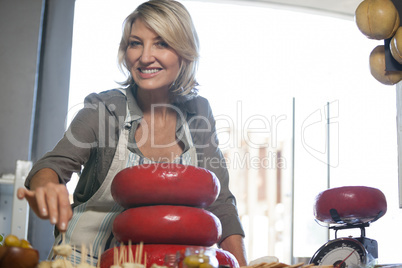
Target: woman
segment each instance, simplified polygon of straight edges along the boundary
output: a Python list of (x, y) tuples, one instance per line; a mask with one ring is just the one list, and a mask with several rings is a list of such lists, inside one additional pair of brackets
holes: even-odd
[[(247, 264), (243, 242), (244, 234), (238, 216), (234, 197), (228, 189), (228, 173), (221, 153), (218, 147), (214, 120), (208, 101), (197, 95), (195, 73), (198, 61), (198, 38), (188, 11), (179, 2), (166, 0), (151, 0), (140, 5), (125, 21), (123, 34), (119, 49), (119, 61), (122, 69), (127, 71), (128, 78), (124, 84), (124, 88), (89, 95), (85, 101), (85, 106), (76, 116), (64, 136), (52, 151), (48, 153), (36, 163), (27, 178), (25, 185), (27, 189), (19, 188), (18, 197), (27, 199), (31, 207), (38, 216), (56, 225), (58, 231), (65, 233), (65, 241), (59, 233), (54, 244), (67, 243), (74, 245), (91, 244), (96, 258), (98, 252), (113, 246), (114, 241), (111, 232), (113, 220), (123, 209), (113, 201), (110, 191), (110, 184), (117, 172), (127, 167), (144, 163), (159, 162), (171, 162), (199, 166), (210, 170), (216, 174), (221, 184), (221, 191), (217, 200), (207, 209), (216, 215), (222, 223), (222, 240), (218, 242), (222, 248), (234, 254), (241, 266)], [(71, 209), (65, 185), (69, 180), (73, 172), (80, 172), (84, 165), (74, 196), (74, 202)]]

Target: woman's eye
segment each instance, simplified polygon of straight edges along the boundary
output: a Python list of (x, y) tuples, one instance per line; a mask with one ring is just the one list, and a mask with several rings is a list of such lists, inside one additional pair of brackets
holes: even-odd
[(129, 41), (128, 44), (130, 47), (135, 47), (140, 45), (142, 44), (138, 41), (131, 40), (133, 41)]
[(158, 46), (162, 48), (167, 48), (170, 46), (164, 41), (160, 41), (157, 43), (157, 47)]

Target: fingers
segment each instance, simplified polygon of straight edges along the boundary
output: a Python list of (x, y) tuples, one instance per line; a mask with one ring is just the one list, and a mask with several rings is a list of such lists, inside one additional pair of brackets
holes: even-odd
[(44, 219), (49, 219), (51, 224), (56, 225), (61, 232), (65, 232), (67, 228), (68, 223), (72, 216), (72, 211), (71, 206), (69, 200), (69, 196), (68, 191), (65, 185), (53, 183), (49, 183), (44, 186), (36, 188), (34, 192), (23, 188), (19, 188), (17, 192), (17, 197), (20, 199), (26, 198), (29, 204), (33, 211), (37, 214), (39, 218)]
[[(52, 184), (47, 187), (45, 193), (40, 195), (41, 196), (37, 198), (39, 207), (44, 214), (47, 209), (48, 218), (52, 224), (56, 225), (58, 229), (62, 232), (66, 231), (68, 223), (72, 216), (72, 212), (68, 196), (68, 192), (66, 187), (61, 184)], [(42, 201), (42, 196), (44, 198)]]
[(68, 196), (68, 192), (66, 187), (63, 187), (65, 188), (60, 190), (64, 192), (64, 193), (59, 195), (58, 204), (59, 208), (58, 210), (59, 212), (57, 224), (57, 228), (62, 232), (65, 232), (67, 229), (67, 225), (70, 220), (72, 216), (72, 211), (70, 203)]
[[(49, 195), (46, 193), (49, 192), (46, 188), (42, 187), (39, 188), (35, 190), (35, 198), (37, 209), (37, 213), (39, 217), (43, 219), (47, 219), (49, 214), (48, 203), (52, 204), (51, 200), (50, 202), (46, 202)], [(54, 223), (50, 222), (53, 224), (56, 224)]]
[(34, 193), (26, 189), (26, 188), (21, 187), (17, 189), (17, 198), (21, 200), (29, 196), (31, 197), (35, 194)]
[(23, 188), (18, 188), (17, 193), (17, 197), (20, 199), (24, 199), (24, 198), (28, 201), (29, 205), (31, 208), (35, 213), (37, 215), (42, 218), (43, 218), (40, 214), (38, 208), (36, 199), (36, 195), (35, 191), (31, 191), (27, 189)]

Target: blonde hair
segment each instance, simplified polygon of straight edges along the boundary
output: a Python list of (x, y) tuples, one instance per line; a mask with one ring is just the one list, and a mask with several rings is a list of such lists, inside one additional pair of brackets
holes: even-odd
[[(196, 71), (198, 67), (199, 55), (199, 43), (198, 36), (189, 13), (185, 7), (179, 2), (172, 0), (150, 0), (137, 7), (124, 21), (122, 38), (120, 44), (118, 54), (118, 60), (120, 68), (124, 71), (124, 69), (129, 70), (126, 60), (126, 52), (128, 45), (128, 39), (130, 35), (132, 26), (136, 19), (140, 19), (160, 36), (170, 47), (176, 51), (180, 58), (180, 69), (175, 81), (170, 88), (171, 96), (176, 101), (183, 98), (187, 99), (197, 94), (197, 89), (195, 88), (198, 84), (195, 77)], [(135, 83), (129, 71), (127, 81), (121, 83), (124, 85), (134, 85)]]

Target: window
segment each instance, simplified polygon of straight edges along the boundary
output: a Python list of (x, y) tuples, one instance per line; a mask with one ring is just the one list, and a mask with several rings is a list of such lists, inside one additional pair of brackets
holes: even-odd
[[(246, 240), (249, 260), (268, 255), (278, 257), (282, 262), (292, 263), (291, 256), (309, 259), (321, 245), (333, 237), (333, 233), (328, 238), (328, 230), (315, 222), (313, 215), (314, 196), (328, 187), (348, 185), (363, 185), (378, 188), (386, 194), (389, 212), (366, 230), (367, 237), (378, 240), (379, 249), (379, 263), (394, 263), (399, 261), (397, 252), (393, 246), (395, 239), (402, 239), (397, 223), (402, 221), (402, 214), (398, 206), (397, 156), (395, 87), (385, 86), (376, 81), (369, 72), (368, 60), (370, 52), (379, 43), (363, 37), (353, 21), (319, 14), (293, 11), (265, 5), (241, 4), (205, 1), (183, 1), (193, 17), (201, 41), (201, 58), (198, 75), (200, 94), (208, 98), (215, 114), (222, 150), (227, 158), (231, 177), (231, 189), (237, 197), (239, 212), (246, 231)], [(81, 0), (76, 2), (70, 98), (70, 119), (87, 94), (117, 87), (116, 81), (123, 81), (124, 77), (118, 71), (116, 58), (123, 20), (141, 1), (124, 0), (112, 1)]]

